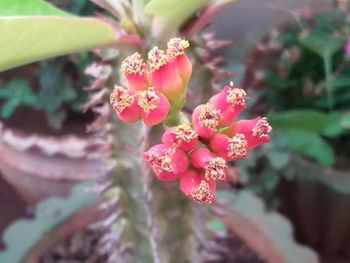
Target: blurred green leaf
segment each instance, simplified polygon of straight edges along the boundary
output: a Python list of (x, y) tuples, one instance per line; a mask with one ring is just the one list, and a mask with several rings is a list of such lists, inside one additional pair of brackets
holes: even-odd
[(21, 79), (14, 79), (6, 85), (0, 89), (0, 99), (4, 100), (4, 104), (1, 110), (1, 117), (5, 119), (10, 118), (18, 106), (25, 105), (35, 107), (37, 106), (37, 99), (30, 86), (29, 82), (25, 80)]
[(147, 14), (161, 17), (166, 25), (165, 26), (176, 30), (192, 15), (199, 10), (208, 4), (210, 0), (200, 0), (182, 1), (180, 4), (178, 0), (166, 0), (168, 1), (160, 0), (151, 0), (146, 6), (145, 10)]
[(301, 36), (299, 39), (300, 44), (307, 48), (308, 48), (320, 56), (325, 59), (330, 57), (335, 54), (338, 50), (342, 49), (344, 45), (346, 40), (344, 37), (340, 36), (333, 36), (329, 34), (319, 32), (315, 32), (309, 34), (305, 36)]
[(57, 130), (61, 129), (62, 125), (65, 120), (67, 116), (67, 112), (63, 110), (59, 111), (58, 111), (51, 113), (47, 113), (47, 119), (50, 126), (51, 127), (56, 130)]
[(81, 18), (73, 16), (41, 0), (28, 0), (24, 1), (18, 0), (2, 0), (0, 3), (0, 26), (1, 30), (0, 47), (0, 72), (15, 67), (47, 58), (88, 50), (110, 44), (114, 42), (116, 37), (112, 26), (98, 19), (92, 18)]
[(348, 113), (344, 115), (341, 120), (341, 124), (344, 128), (349, 129), (350, 129), (350, 113)]
[(350, 78), (346, 76), (340, 76), (342, 77), (338, 77), (334, 79), (332, 79), (333, 87), (336, 89), (346, 88), (350, 87)]
[(328, 143), (321, 139), (319, 135), (309, 131), (295, 129), (295, 130), (283, 130), (279, 131), (288, 139), (287, 148), (291, 150), (296, 153), (300, 154), (313, 159), (321, 165), (326, 166), (324, 167), (332, 166), (335, 160), (334, 154), (332, 149)]
[(225, 231), (226, 229), (226, 225), (223, 224), (220, 220), (214, 219), (212, 220), (207, 223), (207, 227), (212, 230), (216, 232), (218, 232)]
[(288, 162), (290, 157), (288, 153), (280, 151), (273, 150), (268, 152), (267, 157), (270, 163), (273, 168), (278, 170), (282, 168), (287, 165)]
[(6, 17), (7, 16), (33, 16), (37, 15), (56, 16), (70, 16), (70, 14), (42, 0), (0, 0), (0, 16)]
[(278, 181), (279, 183), (279, 178), (277, 174), (271, 172), (271, 171), (267, 171), (261, 174), (262, 178), (261, 179), (264, 189), (270, 191), (275, 189), (277, 185)]
[(289, 110), (291, 111), (270, 114), (269, 117), (272, 127), (285, 130), (300, 130), (308, 132), (317, 134), (321, 134), (330, 137), (335, 137), (343, 132), (343, 128), (340, 123), (341, 117), (342, 117), (341, 113), (333, 112), (335, 113), (323, 113), (318, 111), (310, 110)]
[(43, 109), (49, 113), (53, 113), (61, 108), (63, 102), (70, 102), (76, 99), (77, 95), (76, 91), (72, 85), (71, 80), (64, 75), (63, 68), (67, 60), (56, 60), (51, 62), (45, 61), (40, 64), (40, 85), (41, 89), (38, 95), (38, 99), (39, 107)]

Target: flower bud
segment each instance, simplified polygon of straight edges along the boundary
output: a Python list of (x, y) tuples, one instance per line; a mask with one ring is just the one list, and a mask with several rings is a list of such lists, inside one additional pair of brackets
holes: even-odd
[(216, 132), (218, 126), (222, 117), (220, 110), (218, 110), (214, 109), (212, 105), (208, 103), (206, 104), (200, 105), (195, 108), (192, 115), (192, 119), (193, 127), (200, 137), (207, 138), (209, 138), (213, 136)]
[(177, 73), (175, 69), (173, 64), (169, 62), (165, 52), (157, 47), (155, 47), (149, 51), (148, 56), (148, 65), (151, 75), (152, 83), (156, 90), (157, 90), (164, 94), (169, 100), (173, 104), (178, 104), (179, 97), (183, 101), (184, 92), (183, 83), (180, 77)]
[(110, 95), (110, 102), (117, 115), (119, 119), (126, 122), (131, 122), (129, 123), (135, 122), (140, 119), (140, 109), (138, 106), (137, 100), (134, 94), (127, 90), (122, 87), (115, 85), (113, 92)]
[(226, 171), (227, 167), (226, 162), (222, 157), (218, 157), (213, 154), (206, 148), (201, 148), (193, 151), (191, 155), (191, 162), (194, 167), (204, 170), (204, 175), (205, 179), (210, 180), (224, 180), (226, 175)]
[(214, 135), (212, 139), (210, 141), (210, 148), (219, 156), (223, 158), (227, 161), (233, 161), (247, 156), (247, 147), (248, 147), (246, 138), (245, 138), (244, 134), (243, 134), (238, 133), (231, 137), (230, 137), (224, 134), (218, 134)]
[(226, 86), (223, 90), (214, 96), (209, 100), (209, 103), (212, 104), (215, 109), (220, 110), (222, 114), (222, 118), (220, 122), (220, 126), (227, 126), (231, 124), (237, 117), (246, 107), (245, 102), (247, 98), (246, 92), (242, 89), (232, 86)]
[(125, 77), (127, 81), (128, 85), (128, 89), (135, 92), (138, 91), (143, 90), (148, 88), (149, 84), (147, 73), (147, 68), (141, 56), (138, 52), (137, 52), (132, 55), (128, 57), (122, 62), (121, 69), (122, 73)]
[(146, 152), (144, 152), (143, 157), (144, 159), (151, 168), (159, 180), (166, 181), (170, 181), (178, 179), (181, 175), (187, 171), (188, 167), (188, 160), (186, 154), (182, 150), (165, 146), (164, 144), (159, 144), (152, 147)]
[(144, 123), (149, 126), (153, 126), (159, 124), (164, 121), (167, 117), (170, 110), (170, 106), (169, 102), (166, 97), (152, 87), (151, 87), (146, 90), (137, 92), (138, 105), (140, 108), (140, 114)]
[(176, 71), (182, 79), (183, 83), (187, 86), (192, 73), (192, 64), (190, 60), (184, 51), (185, 49), (189, 47), (189, 42), (183, 39), (179, 38), (173, 38), (171, 39), (170, 39), (167, 45), (167, 55), (172, 64), (173, 64)]
[(190, 126), (186, 124), (183, 124), (178, 126), (169, 128), (166, 130), (162, 136), (162, 141), (165, 145), (170, 146), (175, 146), (187, 152), (193, 150), (196, 146), (198, 142), (198, 135)]
[(236, 122), (230, 129), (229, 133), (235, 134), (239, 133), (240, 134), (244, 134), (245, 137), (247, 141), (248, 149), (252, 149), (257, 147), (263, 144), (269, 143), (270, 141), (270, 137), (269, 133), (270, 133), (272, 129), (270, 125), (268, 123), (266, 118), (265, 117), (263, 118), (259, 117), (251, 120), (241, 120)]
[(180, 179), (180, 188), (183, 193), (190, 199), (201, 203), (205, 203), (209, 204), (213, 202), (216, 197), (216, 186), (215, 181), (211, 180), (206, 180), (203, 176), (199, 175), (196, 171), (192, 170), (188, 170)]

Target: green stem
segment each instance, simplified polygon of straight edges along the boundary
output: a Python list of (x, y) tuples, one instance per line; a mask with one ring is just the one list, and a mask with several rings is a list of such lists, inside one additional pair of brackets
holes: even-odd
[(179, 125), (181, 120), (181, 112), (179, 111), (175, 111), (177, 112), (170, 112), (170, 113), (167, 118), (164, 122), (164, 126), (167, 127), (171, 127)]
[(329, 108), (332, 112), (333, 108), (334, 101), (333, 96), (333, 92), (332, 73), (332, 60), (330, 56), (325, 56), (323, 59), (324, 65), (324, 69), (326, 81), (326, 84), (327, 96)]

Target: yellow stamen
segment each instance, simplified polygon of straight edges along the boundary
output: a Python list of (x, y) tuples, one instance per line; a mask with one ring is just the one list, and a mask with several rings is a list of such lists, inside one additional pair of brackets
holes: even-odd
[(158, 47), (154, 47), (149, 51), (148, 56), (148, 66), (150, 71), (153, 72), (157, 70), (164, 65), (167, 64), (167, 57), (164, 51), (158, 48)]
[(223, 158), (219, 157), (215, 157), (217, 158), (213, 158), (205, 168), (205, 178), (208, 180), (212, 179), (213, 180), (223, 180), (225, 177), (225, 170), (227, 167), (226, 162)]
[(151, 153), (147, 155), (147, 160), (150, 164), (158, 173), (165, 172), (173, 172), (172, 164), (170, 156), (166, 154), (162, 155), (160, 155), (156, 153)]
[(209, 129), (214, 131), (217, 127), (219, 125), (220, 117), (221, 119), (221, 114), (220, 110), (217, 110), (213, 108), (211, 104), (207, 103), (201, 109), (201, 111), (199, 117), (199, 124)]
[(242, 89), (234, 87), (230, 87), (226, 100), (229, 103), (233, 106), (244, 106), (247, 98), (247, 96), (246, 92)]
[(255, 126), (252, 131), (254, 137), (255, 136), (256, 136), (262, 139), (266, 139), (269, 138), (269, 132), (273, 131), (272, 130), (272, 127), (268, 124), (267, 119), (268, 118), (264, 117), (259, 120)]
[(127, 90), (119, 86), (115, 85), (114, 89), (110, 96), (110, 101), (114, 109), (119, 113), (123, 112), (126, 108), (132, 105), (135, 99), (133, 95), (128, 94)]
[(247, 153), (247, 141), (244, 135), (245, 134), (235, 134), (233, 137), (228, 140), (228, 157), (232, 158), (233, 157), (242, 157), (246, 155)]
[(197, 138), (198, 136), (196, 132), (188, 125), (187, 124), (184, 124), (177, 126), (174, 133), (176, 138), (177, 143), (178, 143), (182, 142), (180, 141), (189, 142)]
[(184, 54), (184, 50), (189, 47), (189, 42), (181, 38), (174, 38), (170, 39), (167, 45), (168, 49), (167, 50), (167, 54), (170, 59), (173, 59), (179, 56)]
[(156, 93), (154, 88), (152, 87), (151, 87), (146, 90), (137, 92), (138, 101), (138, 105), (142, 108), (144, 112), (148, 113), (158, 107), (160, 103), (160, 98)]
[(191, 193), (191, 197), (195, 200), (202, 203), (212, 203), (214, 196), (212, 192), (210, 190), (209, 183), (204, 180), (202, 180), (197, 188)]
[(146, 69), (146, 65), (143, 61), (142, 57), (141, 56), (138, 52), (135, 52), (133, 55), (129, 56), (123, 61), (121, 66), (121, 70), (124, 75), (137, 74), (141, 75), (144, 74)]

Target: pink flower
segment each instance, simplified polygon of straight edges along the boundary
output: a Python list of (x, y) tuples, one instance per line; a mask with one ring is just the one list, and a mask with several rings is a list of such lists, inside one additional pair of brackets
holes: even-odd
[(146, 152), (144, 152), (143, 157), (144, 159), (151, 168), (156, 175), (159, 180), (166, 181), (170, 181), (178, 179), (181, 175), (187, 171), (188, 167), (188, 160), (186, 154), (182, 150), (166, 146), (163, 144), (159, 144), (152, 147)]
[(216, 197), (216, 188), (215, 181), (211, 180), (206, 180), (203, 176), (198, 174), (195, 170), (188, 170), (180, 179), (180, 188), (183, 193), (189, 198), (200, 203), (204, 203), (211, 204)]
[(175, 69), (178, 74), (182, 79), (183, 83), (187, 86), (188, 83), (192, 73), (192, 64), (190, 60), (184, 51), (185, 49), (189, 47), (189, 42), (181, 38), (173, 38), (168, 41), (167, 48), (167, 54), (168, 58), (174, 66)]
[(180, 188), (183, 193), (189, 198), (197, 202), (211, 204), (216, 197), (216, 186), (215, 181), (211, 180), (206, 180), (203, 176), (198, 174), (195, 170), (188, 170), (180, 179)]
[(247, 155), (248, 144), (244, 134), (237, 133), (231, 137), (228, 136), (224, 134), (216, 134), (210, 141), (210, 148), (219, 156), (223, 158), (227, 161), (233, 161), (242, 158), (246, 157)]
[(125, 77), (127, 81), (128, 85), (128, 89), (135, 92), (138, 91), (146, 89), (149, 87), (149, 83), (147, 73), (147, 68), (141, 56), (138, 52), (137, 52), (132, 55), (128, 57), (122, 62), (121, 69), (122, 73)]
[(272, 129), (270, 125), (268, 123), (266, 118), (257, 117), (257, 118), (250, 120), (242, 120), (238, 121), (232, 126), (228, 132), (231, 134), (242, 134), (246, 137), (248, 149), (252, 149), (257, 147), (263, 144), (269, 143), (270, 141), (270, 137), (269, 133), (270, 133)]
[(110, 95), (110, 102), (117, 115), (119, 119), (126, 122), (131, 122), (129, 123), (135, 122), (140, 119), (140, 110), (138, 106), (136, 97), (133, 93), (127, 90), (122, 87), (115, 85), (113, 92)]
[(237, 117), (246, 107), (245, 103), (247, 99), (246, 92), (242, 89), (232, 86), (225, 86), (223, 90), (211, 98), (209, 102), (214, 108), (221, 111), (222, 117), (220, 124), (222, 126), (227, 126), (231, 124)]
[(347, 57), (350, 57), (350, 36), (347, 40), (345, 47), (345, 53)]
[(155, 47), (149, 51), (148, 56), (148, 67), (150, 71), (153, 86), (159, 91), (165, 95), (169, 100), (171, 102), (178, 100), (179, 95), (184, 91), (183, 83), (180, 77), (177, 73), (174, 67), (174, 64), (168, 62), (168, 58), (164, 51), (158, 48), (159, 47)]
[(144, 123), (149, 126), (153, 126), (162, 123), (167, 117), (170, 110), (170, 106), (169, 102), (166, 97), (152, 87), (151, 87), (146, 90), (137, 92), (138, 105), (140, 108), (140, 114)]
[(205, 148), (200, 148), (195, 150), (194, 150), (191, 155), (191, 164), (198, 169), (200, 169), (204, 171), (204, 175), (205, 179), (210, 180), (225, 180), (226, 172), (227, 167), (226, 162), (222, 157), (218, 157), (211, 153), (209, 149)]
[(207, 103), (207, 104), (200, 105), (195, 108), (192, 115), (192, 119), (193, 127), (200, 137), (207, 138), (209, 138), (213, 136), (217, 131), (220, 121), (222, 117), (221, 111), (213, 108), (212, 104)]
[(198, 143), (198, 135), (190, 126), (186, 124), (183, 124), (178, 126), (169, 128), (166, 130), (162, 136), (162, 141), (165, 145), (170, 146), (175, 146), (185, 151), (190, 151), (194, 149)]

